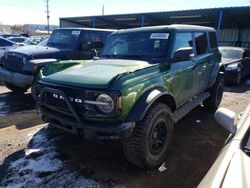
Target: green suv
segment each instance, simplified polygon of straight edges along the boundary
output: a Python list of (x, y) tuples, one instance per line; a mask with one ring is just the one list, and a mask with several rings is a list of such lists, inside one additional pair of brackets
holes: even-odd
[(134, 164), (144, 168), (150, 168), (158, 166), (164, 161), (173, 136), (174, 124), (194, 108), (203, 102), (204, 106), (214, 110), (218, 107), (222, 99), (224, 84), (223, 74), (219, 66), (221, 56), (218, 50), (215, 30), (208, 27), (185, 25), (169, 25), (120, 30), (110, 35), (103, 49), (100, 57), (90, 61), (63, 61), (52, 64), (42, 69), (40, 73), (41, 78), (38, 87), (41, 92), (38, 101), (38, 105), (44, 121), (63, 129), (88, 139), (122, 139), (124, 152), (127, 159)]

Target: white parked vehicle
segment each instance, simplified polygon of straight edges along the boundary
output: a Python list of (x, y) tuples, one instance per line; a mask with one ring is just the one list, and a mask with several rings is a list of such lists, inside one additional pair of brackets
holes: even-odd
[(250, 177), (249, 179), (250, 171), (250, 104), (241, 115), (238, 125), (236, 122), (237, 120), (235, 113), (227, 109), (223, 108), (218, 109), (215, 114), (215, 118), (218, 123), (227, 130), (231, 133), (226, 142), (224, 147), (217, 158), (215, 162), (199, 185), (198, 188), (226, 188), (230, 187), (245, 188), (250, 187)]

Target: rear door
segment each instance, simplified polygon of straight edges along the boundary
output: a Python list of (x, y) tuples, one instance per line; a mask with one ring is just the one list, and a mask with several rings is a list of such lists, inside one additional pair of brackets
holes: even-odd
[(192, 92), (193, 95), (197, 95), (198, 94), (206, 89), (208, 84), (211, 72), (213, 65), (213, 53), (209, 51), (208, 39), (207, 34), (206, 32), (195, 32), (194, 34), (195, 52), (195, 56), (193, 60), (194, 60), (196, 65), (195, 66), (193, 69), (194, 73), (194, 79), (193, 81), (195, 86)]

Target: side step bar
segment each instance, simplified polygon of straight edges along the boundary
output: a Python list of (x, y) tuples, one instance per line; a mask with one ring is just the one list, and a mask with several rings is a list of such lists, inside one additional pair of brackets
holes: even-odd
[(196, 96), (190, 101), (185, 104), (177, 110), (175, 112), (173, 118), (174, 116), (174, 121), (175, 123), (179, 121), (181, 119), (186, 115), (193, 109), (206, 99), (211, 96), (209, 92), (204, 92)]

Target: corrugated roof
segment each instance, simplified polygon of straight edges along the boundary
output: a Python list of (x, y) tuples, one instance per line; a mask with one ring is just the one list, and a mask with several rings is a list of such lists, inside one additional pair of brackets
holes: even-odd
[(228, 7), (212, 8), (200, 9), (178, 10), (172, 11), (150, 12), (134, 13), (122, 14), (100, 15), (92, 16), (74, 17), (60, 18), (61, 27), (63, 26), (63, 22), (73, 23), (83, 27), (87, 27), (108, 28), (117, 29), (128, 28), (139, 27), (143, 24), (145, 26), (163, 25), (178, 24), (188, 24), (208, 26), (212, 27), (217, 28), (219, 16), (222, 10), (222, 27), (250, 27), (250, 6), (243, 6), (239, 7)]

